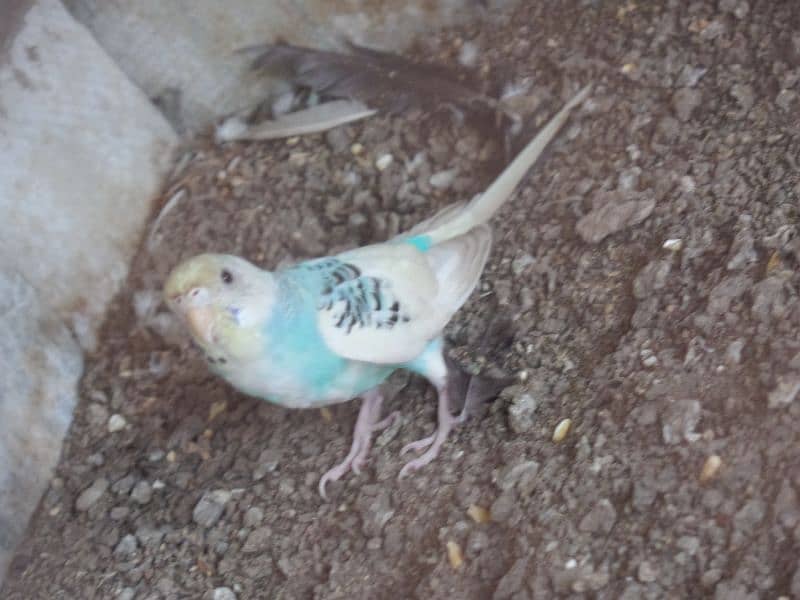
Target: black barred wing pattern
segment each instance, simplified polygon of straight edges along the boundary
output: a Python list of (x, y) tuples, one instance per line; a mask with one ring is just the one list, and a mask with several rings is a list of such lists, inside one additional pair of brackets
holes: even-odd
[(407, 323), (411, 320), (409, 315), (405, 313), (399, 300), (393, 295), (391, 282), (385, 279), (366, 275), (355, 265), (335, 258), (328, 258), (305, 263), (304, 268), (318, 272), (323, 284), (317, 309), (331, 314), (333, 326), (349, 335), (355, 329), (371, 328), (378, 329), (392, 329), (399, 323)]
[(417, 357), (435, 336), (439, 335), (448, 317), (437, 303), (438, 283), (425, 255), (411, 244), (397, 243), (366, 246), (331, 257), (317, 259), (297, 266), (301, 269), (305, 289), (313, 292), (318, 328), (323, 340), (330, 349), (344, 358), (379, 364), (401, 364)]

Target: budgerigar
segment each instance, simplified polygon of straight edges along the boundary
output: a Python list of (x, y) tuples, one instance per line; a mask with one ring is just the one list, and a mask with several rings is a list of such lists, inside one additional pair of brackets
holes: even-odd
[(396, 415), (381, 419), (381, 383), (396, 369), (406, 369), (425, 377), (438, 391), (438, 426), (433, 434), (402, 449), (425, 451), (402, 468), (400, 476), (427, 465), (437, 456), (450, 430), (464, 418), (451, 413), (447, 387), (448, 371), (442, 336), (444, 327), (473, 291), (486, 263), (492, 239), (487, 221), (511, 195), (521, 179), (568, 118), (569, 112), (589, 95), (590, 85), (573, 97), (538, 134), (483, 194), (466, 203), (454, 204), (394, 239), (268, 273), (236, 255), (203, 254), (183, 262), (171, 272), (163, 290), (169, 307), (184, 321), (196, 343), (204, 350), (211, 369), (244, 393), (291, 408), (321, 407), (363, 397), (351, 448), (345, 460), (321, 476), (318, 489), (324, 498), (326, 483), (340, 479), (349, 470), (359, 473), (370, 447), (372, 433), (388, 425)]

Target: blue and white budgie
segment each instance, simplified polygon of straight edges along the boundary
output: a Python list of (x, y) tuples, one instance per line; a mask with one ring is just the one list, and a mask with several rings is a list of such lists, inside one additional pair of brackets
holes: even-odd
[(324, 498), (326, 483), (340, 479), (350, 468), (358, 474), (370, 447), (372, 433), (388, 425), (396, 415), (381, 420), (381, 383), (396, 369), (407, 369), (428, 379), (438, 391), (438, 426), (435, 433), (402, 449), (426, 451), (401, 469), (400, 477), (433, 461), (451, 429), (464, 418), (451, 414), (442, 331), (455, 312), (464, 304), (478, 282), (488, 256), (492, 239), (487, 221), (512, 194), (517, 185), (567, 119), (570, 111), (587, 97), (591, 87), (586, 87), (564, 106), (483, 194), (466, 203), (454, 204), (392, 240), (309, 261), (274, 272), (265, 271), (236, 256), (205, 253), (183, 262), (172, 271), (163, 290), (169, 307), (184, 321), (196, 343), (205, 351), (211, 369), (242, 392), (290, 408), (320, 407), (363, 397), (351, 448), (345, 460), (323, 475), (318, 486)]

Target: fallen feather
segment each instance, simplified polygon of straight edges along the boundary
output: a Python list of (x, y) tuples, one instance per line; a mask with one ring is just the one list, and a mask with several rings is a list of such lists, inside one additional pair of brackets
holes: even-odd
[(363, 119), (373, 115), (378, 111), (369, 108), (361, 102), (348, 100), (335, 100), (294, 112), (281, 115), (275, 119), (248, 126), (238, 115), (227, 119), (216, 128), (216, 139), (218, 143), (242, 140), (266, 140), (292, 137), (322, 132), (344, 124)]

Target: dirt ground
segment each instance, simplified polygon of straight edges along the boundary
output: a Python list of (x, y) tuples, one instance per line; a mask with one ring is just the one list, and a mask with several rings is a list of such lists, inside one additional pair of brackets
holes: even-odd
[[(417, 53), (451, 64), (472, 60), (488, 92), (499, 93), (507, 83), (522, 91), (513, 102), (529, 121), (540, 125), (580, 85), (597, 82), (591, 101), (576, 115), (512, 200), (493, 221), (496, 243), (482, 284), (446, 331), (453, 354), (469, 367), (497, 368), (519, 379), (484, 416), (452, 434), (439, 459), (413, 477), (398, 482), (401, 446), (430, 432), (435, 424), (435, 394), (422, 381), (402, 375), (392, 379), (390, 407), (402, 410), (402, 420), (378, 437), (366, 472), (331, 485), (328, 503), (318, 496), (316, 482), (348, 449), (358, 403), (336, 406), (328, 413), (286, 410), (242, 396), (211, 376), (157, 296), (166, 273), (180, 259), (205, 250), (235, 252), (267, 267), (385, 239), (457, 199), (471, 198), (497, 174), (498, 144), (444, 118), (382, 117), (318, 136), (278, 142), (216, 146), (201, 140), (189, 150), (162, 200), (181, 194), (141, 247), (126, 289), (116, 300), (82, 384), (82, 398), (59, 465), (0, 595), (8, 600), (45, 598), (372, 599), (682, 598), (751, 599), (800, 598), (800, 300), (800, 204), (800, 9), (795, 1), (565, 2), (527, 2), (512, 14), (498, 13), (481, 26), (422, 40)], [(513, 318), (513, 340), (493, 333), (497, 313)], [(562, 441), (553, 442), (554, 429), (567, 417), (573, 424)], [(394, 160), (381, 172), (374, 163), (386, 153)]]

